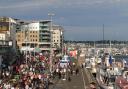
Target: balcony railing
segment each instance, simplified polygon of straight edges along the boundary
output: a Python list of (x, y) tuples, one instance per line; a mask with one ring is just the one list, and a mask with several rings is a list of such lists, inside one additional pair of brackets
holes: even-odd
[(4, 47), (8, 46), (12, 46), (12, 41), (10, 41), (0, 40), (0, 46)]

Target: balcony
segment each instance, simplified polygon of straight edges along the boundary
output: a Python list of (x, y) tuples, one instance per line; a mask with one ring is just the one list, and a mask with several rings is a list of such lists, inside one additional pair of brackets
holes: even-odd
[(43, 32), (39, 34), (41, 35), (45, 36), (43, 35), (50, 36), (50, 33), (48, 32)]
[(50, 43), (51, 42), (50, 39), (39, 39), (39, 42), (42, 43), (46, 42)]
[(48, 26), (46, 25), (40, 25), (40, 28), (48, 28)]
[(51, 43), (47, 41), (42, 41), (44, 42), (39, 42), (39, 44), (51, 44)]
[(51, 38), (49, 37), (41, 37), (42, 40), (49, 39)]
[(12, 46), (12, 41), (10, 41), (0, 40), (0, 47), (7, 47)]
[(46, 33), (44, 32), (50, 33), (50, 30), (48, 29), (42, 29), (41, 28), (40, 33)]

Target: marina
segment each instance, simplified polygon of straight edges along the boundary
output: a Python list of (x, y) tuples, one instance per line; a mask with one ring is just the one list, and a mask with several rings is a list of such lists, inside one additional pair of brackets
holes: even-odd
[(128, 0), (0, 0), (0, 64), (0, 89), (128, 89), (128, 8)]

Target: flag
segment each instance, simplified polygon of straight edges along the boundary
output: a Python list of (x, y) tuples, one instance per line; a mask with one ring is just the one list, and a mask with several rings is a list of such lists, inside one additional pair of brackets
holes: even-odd
[(123, 59), (123, 67), (126, 67), (126, 63), (127, 63), (125, 59)]
[(109, 64), (112, 65), (112, 56), (110, 54), (109, 59)]

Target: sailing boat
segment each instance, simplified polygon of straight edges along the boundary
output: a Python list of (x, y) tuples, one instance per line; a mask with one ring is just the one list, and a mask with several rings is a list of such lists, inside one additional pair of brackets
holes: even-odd
[[(98, 65), (97, 70), (97, 74), (96, 79), (99, 84), (100, 88), (105, 89), (114, 89), (115, 76), (114, 76), (116, 73), (114, 69), (114, 60), (116, 60), (112, 57), (111, 48), (111, 40), (110, 43), (110, 49), (109, 53), (104, 53), (104, 56), (102, 57), (102, 61), (100, 65)], [(104, 26), (103, 24), (103, 28), (104, 30)], [(104, 33), (103, 31), (103, 35), (104, 36)], [(103, 39), (105, 38), (103, 37)]]

